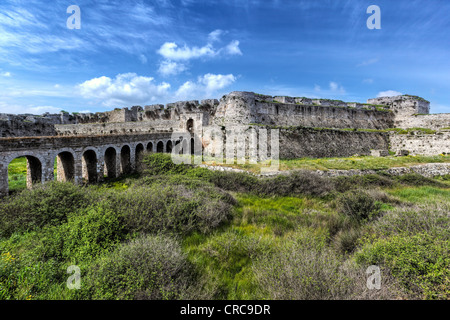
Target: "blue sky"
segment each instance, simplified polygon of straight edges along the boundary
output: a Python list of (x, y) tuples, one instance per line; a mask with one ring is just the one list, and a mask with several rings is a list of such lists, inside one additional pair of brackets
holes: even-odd
[[(0, 112), (9, 113), (78, 112), (97, 112), (122, 107), (208, 98), (218, 98), (232, 91), (253, 91), (265, 94), (330, 98), (362, 102), (373, 97), (398, 93), (419, 95), (431, 101), (433, 113), (450, 112), (450, 0), (410, 0), (294, 0), (157, 0), (109, 1), (101, 0), (71, 1), (2, 0), (0, 4)], [(381, 30), (368, 30), (366, 23), (370, 15), (366, 11), (371, 4), (381, 8)], [(81, 8), (81, 29), (68, 29), (66, 23), (71, 14), (65, 11), (72, 4)]]

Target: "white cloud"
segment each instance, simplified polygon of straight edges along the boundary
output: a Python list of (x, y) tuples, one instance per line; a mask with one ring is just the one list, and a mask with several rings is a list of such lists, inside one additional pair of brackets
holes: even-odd
[(371, 58), (373, 59), (366, 60), (358, 64), (357, 67), (359, 67), (371, 65), (376, 63), (380, 60), (377, 58)]
[(168, 60), (165, 60), (160, 63), (160, 68), (159, 66), (158, 72), (164, 76), (176, 75), (186, 70), (186, 66), (184, 64)]
[(322, 96), (323, 97), (334, 97), (337, 95), (345, 95), (346, 91), (343, 86), (336, 82), (332, 81), (329, 83), (329, 87), (327, 90), (326, 88), (322, 89), (320, 85), (315, 84), (313, 89), (315, 93)]
[(386, 90), (388, 91), (379, 92), (377, 96), (378, 97), (389, 97), (402, 95), (403, 94), (397, 91), (391, 90)]
[[(84, 19), (82, 6), (82, 28), (80, 32), (69, 31), (65, 26), (65, 20), (69, 17), (64, 10), (68, 7), (60, 3), (50, 6), (44, 5), (38, 0), (24, 1), (2, 1), (0, 13), (0, 64), (20, 65), (34, 71), (38, 68), (59, 68), (58, 62), (64, 63), (63, 70), (66, 66), (66, 57), (90, 51), (99, 53), (108, 50), (120, 50), (137, 56), (148, 49), (148, 43), (152, 41), (162, 42), (167, 36), (167, 29), (160, 26), (170, 26), (175, 21), (173, 11), (168, 9), (160, 0), (157, 5), (143, 1), (132, 1), (135, 2), (121, 1), (96, 1), (94, 10), (89, 10), (89, 19)], [(64, 51), (62, 59), (45, 59), (45, 54), (51, 52), (60, 52)], [(65, 51), (70, 49), (70, 55)]]
[(177, 90), (176, 95), (179, 99), (192, 99), (190, 98), (198, 99), (206, 97), (209, 97), (218, 91), (223, 89), (227, 87), (236, 81), (236, 77), (231, 74), (226, 75), (218, 74), (212, 74), (208, 73), (198, 78), (197, 82), (189, 81), (186, 82)]
[(330, 82), (330, 89), (332, 93), (345, 94), (346, 92), (344, 88), (342, 86), (335, 82)]
[(158, 51), (158, 53), (167, 59), (172, 60), (188, 60), (205, 56), (213, 56), (217, 53), (213, 49), (211, 45), (209, 44), (201, 48), (197, 47), (190, 48), (185, 45), (183, 48), (179, 48), (177, 44), (172, 42), (165, 42)]
[(114, 79), (104, 76), (91, 79), (77, 86), (82, 97), (97, 101), (101, 101), (103, 105), (110, 107), (115, 106), (120, 106), (143, 105), (157, 101), (166, 97), (170, 88), (170, 84), (163, 82), (157, 85), (154, 81), (154, 78), (150, 77), (139, 76), (134, 73), (128, 73), (124, 74), (118, 74)]
[(212, 57), (217, 56), (222, 54), (231, 55), (243, 55), (239, 47), (240, 42), (236, 40), (231, 41), (227, 46), (217, 49), (212, 44), (219, 41), (221, 36), (227, 32), (222, 30), (218, 29), (208, 34), (208, 43), (201, 47), (193, 46), (195, 47), (190, 47), (186, 45), (180, 47), (174, 42), (165, 42), (160, 48), (157, 52), (167, 60), (175, 60), (175, 61), (195, 59), (205, 57)]
[(148, 61), (146, 56), (142, 54), (140, 54), (139, 57), (139, 59), (142, 64), (146, 64), (147, 62)]
[(240, 42), (236, 40), (235, 40), (228, 44), (225, 49), (228, 54), (233, 55), (242, 55), (242, 53), (239, 47), (239, 44)]
[(219, 29), (212, 31), (208, 36), (208, 40), (211, 42), (215, 42), (220, 41), (220, 37), (227, 32), (224, 31)]
[(59, 113), (61, 110), (61, 108), (59, 108), (51, 106), (37, 106), (35, 107), (29, 107), (28, 109), (30, 113), (35, 114), (42, 114), (47, 112), (52, 113)]
[(11, 77), (11, 73), (9, 72), (2, 72), (1, 71), (0, 76), (5, 77)]
[(374, 80), (370, 78), (366, 79), (365, 78), (362, 82), (366, 84), (373, 84)]
[(199, 77), (199, 82), (204, 85), (207, 91), (211, 92), (222, 89), (230, 85), (234, 82), (235, 82), (236, 78), (235, 76), (231, 74), (225, 75), (217, 74), (219, 75), (211, 74), (207, 74), (200, 78)]
[(4, 102), (0, 102), (0, 113), (15, 114), (33, 114), (37, 115), (42, 114), (47, 112), (52, 113), (58, 113), (62, 110), (61, 109), (53, 106), (38, 106), (30, 104), (31, 105), (24, 105), (12, 104)]

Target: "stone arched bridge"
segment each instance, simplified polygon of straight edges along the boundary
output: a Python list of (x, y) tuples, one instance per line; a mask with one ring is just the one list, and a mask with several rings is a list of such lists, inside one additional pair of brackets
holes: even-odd
[(127, 135), (93, 136), (76, 136), (66, 137), (62, 136), (40, 137), (29, 137), (0, 139), (0, 196), (8, 195), (8, 166), (13, 159), (20, 157), (27, 157), (27, 185), (30, 189), (32, 184), (54, 180), (54, 168), (55, 158), (57, 161), (57, 181), (73, 181), (78, 184), (85, 182), (99, 182), (105, 177), (116, 177), (121, 174), (129, 173), (135, 170), (140, 156), (144, 151), (159, 152), (170, 152), (177, 141), (172, 141), (172, 133), (156, 133)]

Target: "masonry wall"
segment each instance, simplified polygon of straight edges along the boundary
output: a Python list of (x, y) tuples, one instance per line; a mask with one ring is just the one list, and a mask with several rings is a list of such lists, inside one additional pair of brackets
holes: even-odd
[(143, 134), (159, 132), (169, 132), (186, 130), (188, 120), (192, 119), (194, 126), (194, 131), (201, 132), (204, 122), (204, 113), (194, 112), (192, 113), (177, 114), (166, 118), (156, 118), (151, 121), (146, 120), (131, 122), (91, 123), (60, 125), (58, 124), (54, 125), (55, 134), (59, 136), (95, 135), (112, 135), (135, 134)]
[(280, 132), (280, 158), (286, 159), (290, 159), (306, 157), (318, 158), (323, 157), (347, 157), (355, 155), (370, 155), (372, 150), (389, 150), (389, 135), (382, 132), (361, 132), (323, 129), (325, 130), (315, 130), (308, 128), (298, 128), (296, 129), (282, 129)]
[(429, 156), (443, 154), (450, 154), (450, 132), (439, 132), (435, 134), (425, 134), (416, 132), (412, 132), (411, 134), (402, 134), (404, 135), (392, 133), (390, 135), (390, 149), (393, 151), (406, 150), (410, 152), (410, 155), (425, 155)]
[[(203, 135), (203, 145), (207, 154), (216, 154), (216, 152), (221, 152), (226, 154), (226, 145), (230, 139), (232, 131), (239, 133), (232, 138), (237, 147), (236, 157), (238, 152), (247, 156), (254, 155), (257, 148), (259, 154), (258, 158), (260, 161), (261, 149), (267, 149), (267, 155), (271, 155), (271, 148), (272, 130), (277, 130), (279, 135), (279, 157), (282, 159), (292, 159), (306, 157), (316, 158), (325, 157), (346, 157), (356, 155), (371, 155), (371, 150), (389, 150), (389, 134), (382, 132), (373, 132), (347, 131), (335, 129), (318, 129), (299, 127), (284, 129), (279, 127), (267, 126), (234, 126), (223, 130), (219, 127), (213, 127), (205, 128)], [(267, 136), (266, 140), (261, 140), (261, 132)], [(268, 141), (264, 146), (260, 141)]]
[(252, 119), (254, 123), (283, 126), (297, 126), (327, 128), (351, 128), (374, 129), (385, 129), (393, 126), (393, 118), (391, 113), (368, 110), (356, 109), (345, 107), (304, 105), (256, 102), (255, 107), (256, 111)]
[[(217, 125), (248, 125), (253, 123), (267, 125), (290, 126), (298, 126), (328, 128), (352, 128), (375, 129), (384, 129), (392, 127), (394, 122), (394, 118), (393, 113), (387, 111), (377, 111), (374, 106), (367, 106), (368, 110), (360, 108), (354, 108), (348, 107), (346, 103), (342, 102), (333, 104), (328, 101), (304, 99), (303, 98), (273, 97), (258, 95), (251, 92), (232, 92), (221, 99), (215, 115), (214, 122)], [(313, 105), (314, 102), (322, 104), (320, 105)]]
[(61, 115), (51, 115), (45, 116), (25, 115), (0, 114), (0, 138), (9, 137), (34, 136), (45, 136), (56, 135), (54, 127), (54, 123), (61, 123), (65, 118)]
[(435, 130), (439, 130), (445, 128), (450, 128), (450, 112), (445, 114), (440, 114), (418, 115), (412, 115), (408, 117), (405, 117), (396, 121), (396, 127), (403, 128), (429, 128)]

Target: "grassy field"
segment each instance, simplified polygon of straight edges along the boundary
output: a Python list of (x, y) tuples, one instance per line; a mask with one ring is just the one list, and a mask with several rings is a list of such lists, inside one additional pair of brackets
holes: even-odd
[[(319, 158), (317, 159), (307, 158), (287, 160), (280, 160), (280, 166), (279, 170), (283, 171), (300, 169), (309, 170), (329, 170), (333, 169), (338, 170), (348, 170), (352, 169), (369, 170), (383, 170), (395, 167), (406, 167), (429, 163), (450, 163), (450, 155), (440, 155), (436, 156), (417, 156), (395, 157), (396, 156), (380, 157), (365, 156), (359, 157), (337, 158)], [(244, 164), (240, 165), (236, 164), (217, 164), (213, 162), (209, 165), (217, 165), (231, 167), (239, 169), (244, 169), (254, 173), (259, 173), (263, 164)]]
[(10, 191), (17, 191), (21, 190), (26, 189), (26, 175), (27, 171), (26, 164), (26, 157), (15, 158), (9, 165), (8, 170), (8, 179), (9, 187)]
[[(292, 176), (260, 179), (243, 173), (219, 172), (173, 164), (168, 155), (154, 154), (145, 158), (145, 169), (141, 176), (126, 177), (95, 186), (75, 186), (69, 183), (52, 183), (19, 193), (0, 201), (0, 299), (450, 299), (450, 178), (430, 179), (412, 174), (400, 177), (372, 175), (361, 177), (322, 178), (312, 173), (297, 173)], [(382, 290), (368, 290), (366, 270), (372, 264), (382, 269)], [(69, 290), (66, 286), (69, 265), (77, 265), (81, 270), (81, 290)]]

